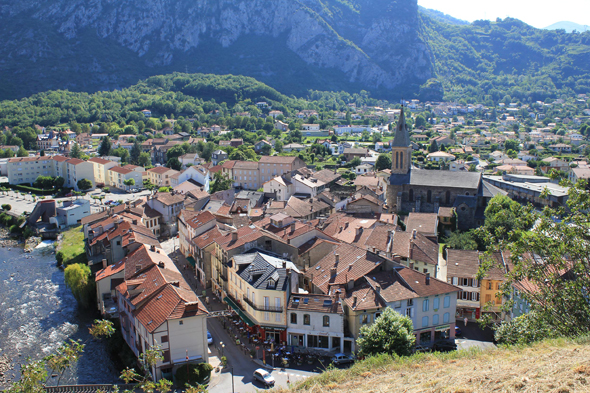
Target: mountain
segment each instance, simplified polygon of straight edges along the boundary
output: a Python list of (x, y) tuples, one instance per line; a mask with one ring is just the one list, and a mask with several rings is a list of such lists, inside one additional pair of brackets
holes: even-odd
[(0, 76), (0, 98), (20, 98), (42, 91), (64, 89), (87, 92), (125, 88), (151, 76), (174, 73), (233, 74), (253, 77), (286, 95), (306, 96), (310, 90), (368, 92), (374, 97), (392, 101), (403, 98), (497, 101), (509, 96), (520, 100), (539, 99), (589, 91), (590, 83), (590, 32), (568, 35), (562, 30), (536, 29), (517, 20), (478, 21), (466, 25), (452, 17), (430, 10), (420, 10), (415, 0), (22, 0), (0, 0)]
[(467, 21), (452, 17), (452, 16), (444, 13), (440, 11), (432, 9), (428, 9), (422, 6), (418, 6), (420, 13), (425, 15), (432, 19), (442, 22), (454, 25), (467, 25), (471, 24)]
[(574, 30), (578, 32), (585, 32), (589, 30), (588, 26), (586, 25), (582, 25), (572, 22), (565, 21), (561, 21), (544, 28), (546, 30), (556, 30), (560, 29), (564, 30), (568, 33), (572, 33)]
[(12, 76), (0, 82), (0, 97), (21, 97), (40, 90), (64, 88), (81, 91), (120, 88), (134, 83), (141, 78), (174, 71), (249, 75), (291, 94), (303, 94), (309, 89), (338, 90), (354, 90), (369, 89), (387, 96), (395, 88), (415, 88), (432, 76), (430, 53), (427, 45), (421, 38), (416, 0), (132, 0), (125, 1), (99, 0), (0, 0), (0, 31), (5, 39), (0, 46), (0, 74)]

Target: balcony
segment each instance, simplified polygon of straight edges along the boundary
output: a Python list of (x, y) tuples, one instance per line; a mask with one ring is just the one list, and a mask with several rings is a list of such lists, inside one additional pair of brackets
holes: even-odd
[(245, 296), (243, 296), (243, 298), (244, 302), (251, 306), (254, 310), (258, 311), (269, 312), (282, 313), (283, 311), (283, 307), (277, 307), (269, 306), (257, 305), (250, 300)]

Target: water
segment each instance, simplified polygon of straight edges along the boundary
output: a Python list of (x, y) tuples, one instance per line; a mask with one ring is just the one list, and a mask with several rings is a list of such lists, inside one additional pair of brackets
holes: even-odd
[[(24, 254), (21, 248), (0, 248), (0, 355), (6, 355), (13, 362), (14, 370), (8, 371), (6, 376), (18, 375), (19, 365), (29, 357), (36, 360), (52, 353), (67, 339), (81, 340), (87, 344), (84, 353), (76, 366), (62, 378), (60, 384), (77, 384), (118, 383), (118, 373), (110, 359), (103, 341), (93, 340), (87, 329), (96, 317), (94, 310), (85, 310), (79, 309), (76, 301), (64, 282), (63, 272), (57, 268), (51, 242), (43, 242), (30, 254)], [(55, 384), (55, 378), (47, 384)]]

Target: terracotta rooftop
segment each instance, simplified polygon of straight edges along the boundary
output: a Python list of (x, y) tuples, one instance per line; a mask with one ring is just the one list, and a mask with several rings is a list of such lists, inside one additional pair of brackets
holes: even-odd
[(432, 234), (436, 235), (438, 231), (438, 213), (418, 213), (410, 212), (406, 224), (406, 231), (411, 233), (414, 229), (418, 232), (428, 234)]
[(161, 166), (159, 167), (155, 167), (147, 170), (147, 172), (161, 174), (167, 173), (169, 171), (173, 171), (175, 170), (165, 167)]
[(288, 304), (288, 310), (294, 310), (315, 312), (328, 313), (336, 313), (341, 314), (343, 311), (341, 301), (336, 301), (334, 296), (319, 294), (297, 294), (292, 294)]

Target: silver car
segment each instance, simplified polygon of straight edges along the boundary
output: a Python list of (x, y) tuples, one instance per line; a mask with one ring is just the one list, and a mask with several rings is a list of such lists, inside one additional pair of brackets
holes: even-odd
[(267, 371), (263, 369), (258, 369), (254, 371), (253, 375), (254, 379), (260, 382), (266, 386), (266, 387), (270, 387), (275, 385), (275, 380), (273, 376)]

